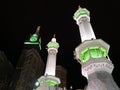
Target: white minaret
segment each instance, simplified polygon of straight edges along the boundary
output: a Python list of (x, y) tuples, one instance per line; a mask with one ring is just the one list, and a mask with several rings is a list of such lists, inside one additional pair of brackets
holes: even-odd
[(48, 75), (55, 76), (56, 64), (56, 59), (58, 51), (59, 45), (56, 41), (56, 40), (55, 36), (54, 36), (51, 41), (47, 44), (48, 50), (47, 64), (46, 66), (45, 75)]
[(54, 88), (60, 84), (60, 79), (55, 76), (56, 71), (55, 73), (56, 70), (56, 61), (59, 45), (60, 44), (56, 42), (55, 34), (51, 41), (47, 44), (47, 48), (48, 54), (46, 67), (44, 76), (40, 77), (36, 83), (37, 86), (40, 86), (36, 89), (33, 90), (56, 90), (56, 88)]
[(88, 80), (88, 85), (86, 90), (120, 90), (117, 85), (114, 81), (111, 74), (113, 70), (114, 66), (108, 56), (108, 52), (109, 52), (110, 45), (105, 42), (101, 39), (96, 39), (96, 38), (90, 23), (90, 13), (87, 9), (79, 7), (77, 11), (75, 12), (74, 17), (73, 17), (79, 27), (80, 34), (82, 43), (75, 48), (75, 52), (74, 54), (76, 59), (80, 62), (82, 71), (82, 75), (86, 77)]

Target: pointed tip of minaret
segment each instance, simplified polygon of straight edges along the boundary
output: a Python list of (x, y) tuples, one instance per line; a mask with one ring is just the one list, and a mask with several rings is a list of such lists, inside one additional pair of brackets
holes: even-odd
[(56, 34), (55, 35), (54, 33), (53, 38), (55, 38)]
[(39, 27), (38, 25), (37, 30), (40, 30), (40, 26)]
[(78, 9), (82, 8), (80, 7), (82, 6), (78, 5)]
[(78, 9), (81, 8), (79, 4), (78, 6)]
[(40, 26), (37, 26), (36, 33), (39, 34), (40, 28)]

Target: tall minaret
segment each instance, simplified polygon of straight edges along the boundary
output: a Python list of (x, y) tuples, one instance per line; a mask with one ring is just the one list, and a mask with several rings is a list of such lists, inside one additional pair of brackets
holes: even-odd
[(42, 76), (43, 75), (44, 67), (45, 66), (40, 54), (39, 46), (41, 46), (39, 31), (40, 27), (39, 29), (40, 26), (38, 26), (36, 32), (32, 34), (30, 38), (26, 40), (25, 40), (23, 48), (18, 61), (16, 67), (15, 71), (12, 78), (10, 86), (8, 90), (32, 90), (34, 85), (34, 83), (38, 77)]
[(59, 45), (56, 41), (55, 34), (51, 41), (47, 44), (48, 50), (47, 48), (48, 53), (47, 62), (44, 76), (43, 76), (39, 78), (37, 83), (40, 83), (36, 85), (41, 85), (35, 90), (55, 90), (55, 87), (59, 85), (60, 83), (59, 77), (58, 79), (55, 75), (56, 67), (56, 59), (58, 51)]
[(109, 52), (110, 45), (106, 43), (106, 42), (101, 39), (96, 39), (96, 38), (90, 23), (90, 13), (87, 9), (79, 7), (77, 11), (75, 12), (74, 17), (73, 17), (79, 27), (81, 39), (82, 43), (78, 46), (75, 49), (75, 58), (80, 62), (82, 71), (82, 75), (86, 77), (88, 80), (88, 85), (86, 89), (87, 90), (120, 90), (116, 83), (115, 83), (111, 74), (114, 68), (114, 66), (108, 56), (108, 52)]

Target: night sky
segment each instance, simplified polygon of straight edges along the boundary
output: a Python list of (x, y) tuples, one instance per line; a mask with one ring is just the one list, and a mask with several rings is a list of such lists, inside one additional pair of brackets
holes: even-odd
[(2, 3), (1, 2), (0, 22), (1, 20), (0, 29), (0, 50), (4, 51), (8, 59), (9, 60), (10, 60), (14, 67), (15, 67), (20, 55), (23, 48), (23, 44), (26, 39), (32, 34), (35, 32), (36, 28), (40, 25), (41, 27), (40, 34), (42, 42), (42, 46), (41, 55), (42, 59), (46, 62), (47, 57), (47, 53), (46, 46), (53, 36), (53, 34), (57, 34), (56, 35), (57, 40), (60, 45), (60, 46), (57, 58), (57, 64), (62, 65), (67, 69), (68, 75), (68, 87), (72, 85), (73, 87), (78, 88), (83, 88), (86, 84), (86, 80), (81, 74), (81, 67), (79, 63), (74, 59), (73, 52), (76, 46), (77, 46), (81, 43), (80, 36), (77, 24), (76, 23), (73, 19), (73, 16), (79, 5), (84, 8), (86, 8), (90, 11), (91, 23), (92, 26), (94, 31), (97, 38), (101, 38), (105, 41), (111, 46), (110, 49), (109, 54), (110, 58), (115, 66), (113, 73), (113, 77), (116, 83), (120, 86), (120, 77), (119, 79), (120, 73), (120, 47), (120, 37), (119, 30), (120, 30), (119, 26), (120, 16), (119, 12), (120, 8), (118, 4), (118, 2), (113, 2), (112, 0), (108, 2), (106, 2), (102, 0), (10, 0)]

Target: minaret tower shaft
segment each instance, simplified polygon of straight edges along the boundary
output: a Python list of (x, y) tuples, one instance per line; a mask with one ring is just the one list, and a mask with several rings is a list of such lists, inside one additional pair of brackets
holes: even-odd
[(44, 76), (43, 76), (39, 78), (37, 83), (40, 83), (36, 85), (41, 85), (35, 90), (54, 90), (56, 89), (54, 88), (60, 84), (60, 80), (57, 76), (56, 78), (55, 72), (56, 74), (55, 70), (56, 72), (56, 62), (57, 56), (59, 45), (60, 44), (56, 42), (56, 41), (55, 34), (54, 36), (51, 40), (47, 45), (47, 48), (48, 54), (46, 67)]
[(111, 74), (114, 68), (114, 66), (109, 58), (108, 54), (110, 46), (110, 45), (106, 43), (106, 42), (101, 39), (96, 39), (96, 38), (91, 25), (90, 22), (90, 13), (87, 9), (79, 7), (77, 11), (75, 13), (73, 17), (79, 27), (80, 34), (82, 43), (75, 48), (75, 52), (74, 53), (75, 57), (81, 65), (82, 73), (82, 75), (86, 77), (88, 80), (88, 85), (86, 90), (119, 90), (118, 86), (117, 86), (112, 77)]

